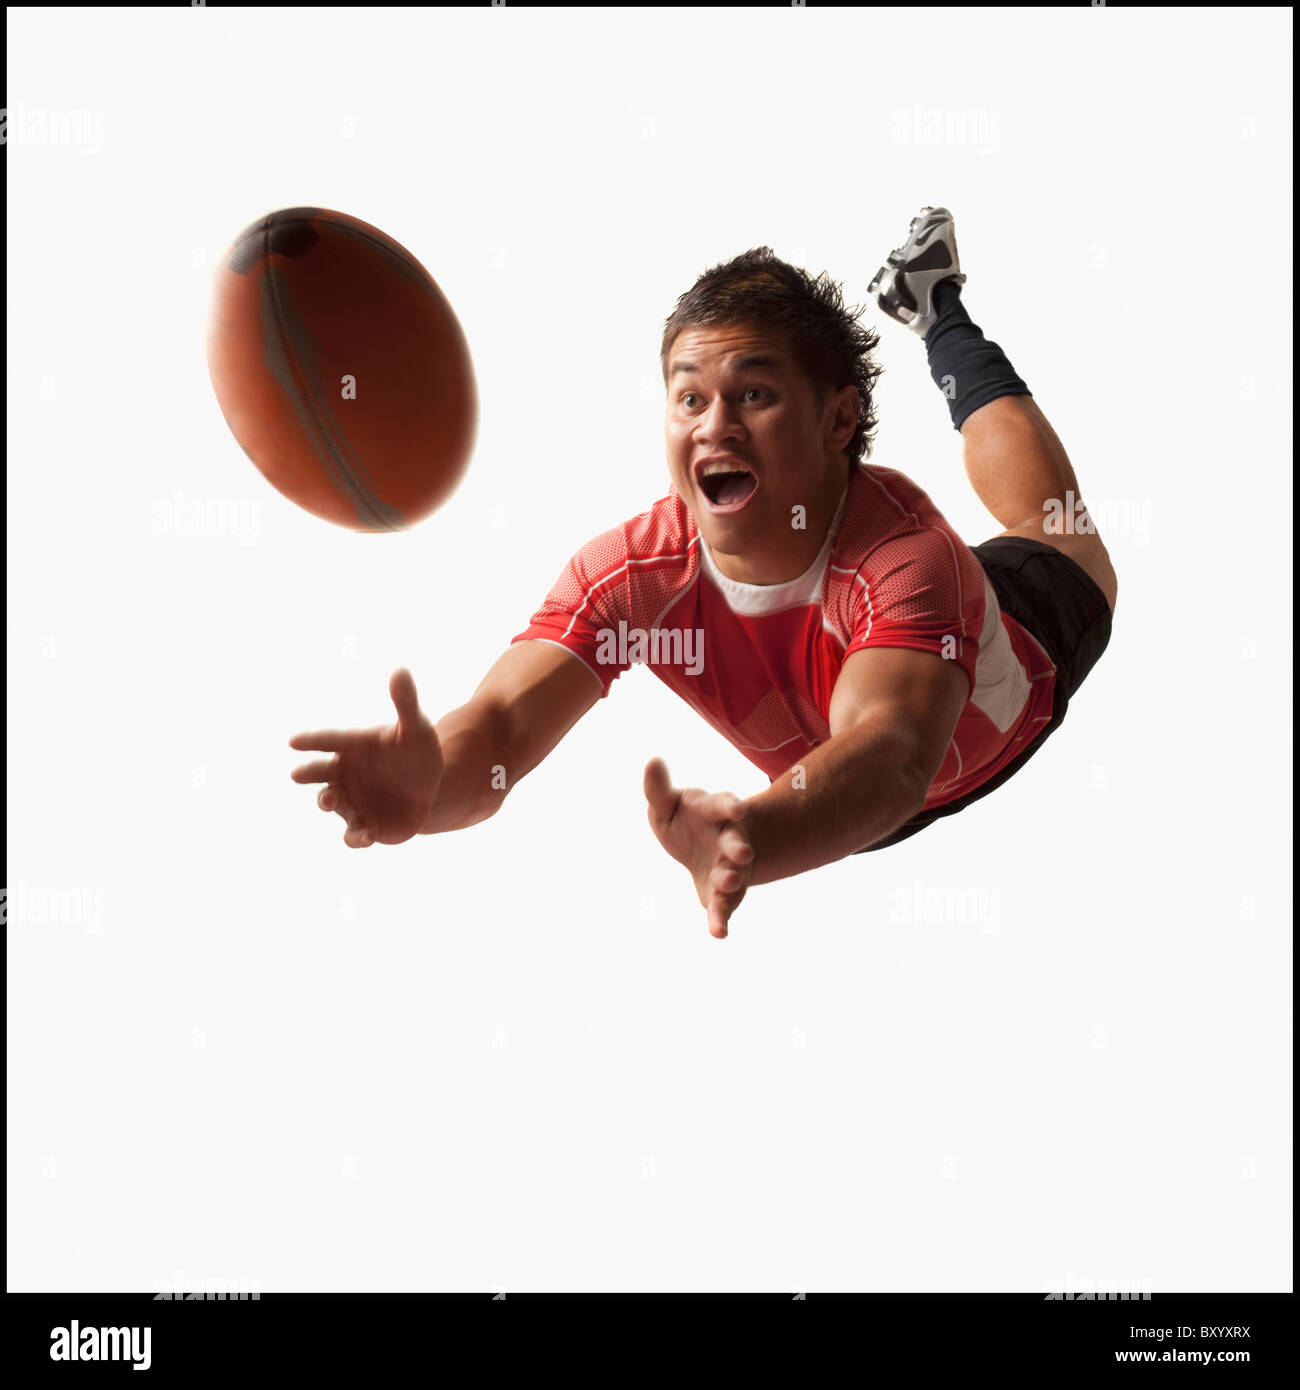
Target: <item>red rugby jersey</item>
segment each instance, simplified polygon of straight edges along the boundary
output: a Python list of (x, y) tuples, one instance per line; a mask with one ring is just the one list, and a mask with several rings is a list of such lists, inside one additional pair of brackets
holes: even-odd
[(721, 575), (690, 511), (672, 486), (649, 510), (598, 535), (573, 556), (526, 629), (511, 640), (550, 640), (586, 663), (607, 696), (614, 679), (632, 664), (645, 664), (758, 767), (774, 779), (830, 737), (828, 718), (832, 691), (846, 657), (861, 648), (905, 647), (957, 659), (972, 681), (972, 690), (924, 806), (939, 806), (977, 788), (1026, 747), (1051, 719), (1056, 671), (1042, 646), (1001, 608), (981, 565), (920, 487), (897, 471), (861, 463), (852, 472), (820, 554), (803, 576), (779, 585), (750, 585)]

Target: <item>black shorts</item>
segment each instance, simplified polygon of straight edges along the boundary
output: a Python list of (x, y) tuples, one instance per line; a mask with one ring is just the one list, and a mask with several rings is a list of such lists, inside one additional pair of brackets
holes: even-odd
[(971, 548), (987, 574), (1003, 610), (1024, 627), (1044, 647), (1057, 669), (1052, 718), (1022, 752), (989, 780), (958, 799), (918, 814), (890, 835), (856, 853), (870, 852), (897, 844), (941, 818), (952, 815), (996, 789), (1019, 770), (1063, 721), (1070, 701), (1107, 646), (1111, 632), (1111, 612), (1101, 589), (1073, 559), (1046, 543), (1020, 537), (997, 537)]

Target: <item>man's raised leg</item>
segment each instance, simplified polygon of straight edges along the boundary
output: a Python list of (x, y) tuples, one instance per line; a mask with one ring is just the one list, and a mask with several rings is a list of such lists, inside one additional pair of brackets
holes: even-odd
[(1053, 546), (1070, 557), (1099, 587), (1113, 613), (1118, 583), (1108, 553), (1082, 503), (1077, 478), (1061, 442), (999, 346), (987, 339), (969, 317), (960, 295), (967, 277), (961, 272), (952, 217), (946, 208), (927, 207), (913, 220), (906, 243), (891, 254), (868, 288), (883, 310), (924, 339), (932, 377), (946, 398), (955, 429), (961, 431), (967, 474), (982, 502), (1003, 527), (1002, 535), (1022, 537)]
[(1117, 579), (1105, 546), (1082, 505), (1077, 478), (1059, 438), (1030, 395), (1001, 396), (975, 410), (961, 425), (965, 468), (972, 484), (984, 505), (1005, 529), (1000, 534), (1038, 540), (1063, 552), (1078, 564), (1101, 589), (1113, 614), (1116, 605)]

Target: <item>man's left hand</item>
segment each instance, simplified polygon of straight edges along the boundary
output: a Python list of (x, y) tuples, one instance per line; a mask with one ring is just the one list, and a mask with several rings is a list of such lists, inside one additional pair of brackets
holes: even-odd
[(750, 880), (755, 850), (743, 801), (732, 793), (707, 793), (698, 789), (673, 789), (665, 762), (657, 757), (647, 764), (643, 780), (650, 824), (663, 848), (690, 871), (702, 906), (706, 909), (709, 931), (716, 939), (727, 937), (729, 919), (743, 899)]

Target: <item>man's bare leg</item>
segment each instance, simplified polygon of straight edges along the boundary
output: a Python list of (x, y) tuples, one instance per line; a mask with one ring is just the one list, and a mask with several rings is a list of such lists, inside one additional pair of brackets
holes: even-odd
[(1027, 538), (1055, 547), (1078, 564), (1101, 589), (1113, 613), (1118, 583), (1106, 549), (1081, 504), (1078, 482), (1061, 442), (998, 345), (987, 340), (960, 303), (960, 290), (967, 278), (961, 271), (952, 215), (946, 208), (926, 206), (912, 221), (905, 244), (891, 253), (868, 287), (882, 310), (924, 340), (933, 379), (945, 394), (954, 425), (962, 433), (966, 471), (981, 501), (1005, 528), (1001, 535)]
[(1102, 590), (1113, 614), (1116, 605), (1117, 581), (1106, 547), (1092, 525), (1081, 505), (1078, 480), (1059, 438), (1031, 396), (1010, 394), (993, 400), (970, 413), (961, 426), (965, 469), (982, 503), (1004, 528), (1000, 535), (1025, 537), (1053, 546), (1074, 560)]

